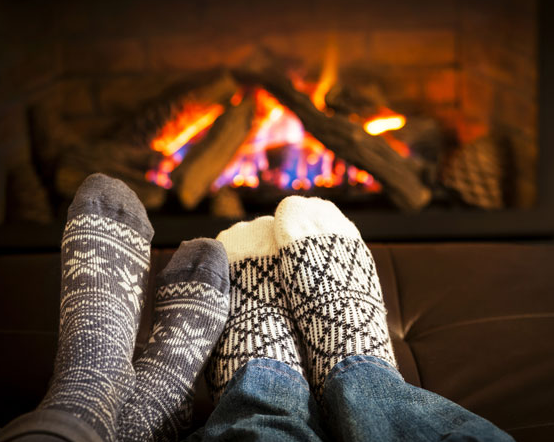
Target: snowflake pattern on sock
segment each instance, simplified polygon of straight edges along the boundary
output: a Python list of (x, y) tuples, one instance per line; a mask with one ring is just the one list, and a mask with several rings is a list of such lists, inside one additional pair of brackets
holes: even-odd
[(115, 440), (115, 420), (121, 406), (133, 391), (135, 378), (131, 362), (150, 264), (150, 245), (148, 240), (126, 225), (110, 218), (89, 213), (79, 215), (69, 220), (66, 226), (62, 243), (62, 288), (58, 352), (56, 357), (54, 374), (49, 391), (40, 405), (39, 409), (55, 409), (68, 412), (80, 418), (94, 429), (103, 440)]
[(163, 286), (157, 290), (154, 323), (149, 341), (144, 352), (134, 365), (137, 376), (136, 388), (134, 393), (124, 406), (118, 421), (118, 440), (127, 441), (143, 441), (147, 440), (168, 441), (177, 441), (182, 439), (191, 422), (194, 386), (197, 377), (222, 330), (228, 314), (229, 302), (227, 294), (223, 294), (206, 283), (194, 282), (182, 282)]

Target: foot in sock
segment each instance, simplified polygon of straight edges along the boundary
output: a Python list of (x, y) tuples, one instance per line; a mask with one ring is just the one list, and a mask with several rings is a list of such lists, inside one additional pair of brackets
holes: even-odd
[(370, 355), (383, 359), (395, 367), (396, 363), (389, 335), (381, 289), (372, 256), (354, 224), (345, 217), (333, 203), (316, 198), (307, 198), (292, 196), (283, 200), (277, 208), (275, 218), (275, 236), (280, 252), (282, 281), (297, 325), (306, 349), (306, 360), (310, 384), (317, 398), (321, 398), (325, 378), (334, 365), (350, 355)]
[(182, 243), (164, 270), (158, 275), (154, 324), (148, 344), (143, 353), (134, 365), (137, 378), (135, 392), (123, 407), (118, 423), (118, 440), (131, 441), (162, 440), (167, 441), (182, 440), (185, 430), (190, 427), (194, 383), (223, 329), (229, 310), (229, 268), (226, 254), (222, 244), (214, 239), (197, 239)]
[(241, 222), (220, 233), (217, 238), (225, 246), (230, 266), (230, 313), (228, 321), (211, 357), (206, 370), (206, 377), (209, 389), (215, 402), (219, 400), (227, 384), (237, 370), (251, 360), (259, 358), (267, 358), (284, 362), (299, 372), (303, 371), (297, 346), (297, 335), (293, 325), (291, 314), (279, 282), (278, 271), (279, 264), (278, 251), (274, 238), (273, 217), (265, 216), (250, 222)]
[(103, 440), (115, 440), (117, 413), (134, 389), (135, 374), (132, 365), (132, 357), (150, 262), (150, 241), (154, 233), (145, 210), (135, 193), (122, 182), (99, 174), (89, 176), (80, 187), (68, 211), (68, 218), (62, 241), (62, 284), (59, 337), (53, 377), (47, 394), (37, 410), (44, 415), (66, 413), (87, 424)]

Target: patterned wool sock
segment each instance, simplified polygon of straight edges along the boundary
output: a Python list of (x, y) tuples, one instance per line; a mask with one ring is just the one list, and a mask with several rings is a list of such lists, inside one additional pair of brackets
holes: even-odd
[(154, 233), (145, 210), (135, 193), (122, 182), (100, 174), (89, 176), (80, 187), (68, 211), (68, 219), (62, 240), (62, 280), (59, 339), (53, 377), (47, 395), (39, 406), (40, 413), (67, 413), (89, 425), (102, 440), (115, 440), (117, 413), (134, 389), (135, 374), (132, 365), (132, 357), (150, 262), (150, 241)]
[(250, 222), (241, 222), (220, 233), (217, 238), (224, 244), (230, 264), (230, 315), (206, 369), (206, 380), (214, 401), (218, 401), (228, 382), (237, 370), (249, 361), (258, 358), (268, 358), (283, 362), (302, 373), (300, 358), (297, 348), (296, 334), (291, 319), (291, 315), (278, 279), (278, 250), (274, 239), (273, 226), (273, 217), (265, 216)]
[(153, 440), (180, 441), (191, 420), (194, 383), (222, 331), (229, 312), (229, 271), (227, 257), (222, 244), (214, 239), (197, 239), (182, 243), (164, 270), (158, 275), (154, 324), (148, 344), (142, 355), (134, 364), (137, 377), (135, 392), (123, 407), (118, 423), (118, 439), (128, 441), (146, 441)]
[(307, 198), (292, 196), (283, 200), (278, 206), (275, 217), (275, 233), (280, 252), (282, 280), (307, 353), (307, 365), (310, 384), (317, 398), (321, 398), (322, 391), (326, 376), (335, 364), (351, 355), (371, 355), (396, 365), (387, 325), (385, 309), (380, 285), (372, 256), (354, 224), (347, 219), (333, 203), (316, 198)]

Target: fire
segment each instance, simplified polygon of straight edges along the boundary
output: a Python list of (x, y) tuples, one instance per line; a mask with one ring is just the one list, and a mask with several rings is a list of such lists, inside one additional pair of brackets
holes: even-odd
[(223, 113), (224, 107), (219, 104), (202, 105), (202, 104), (191, 103), (187, 105), (179, 115), (176, 120), (169, 122), (162, 130), (159, 136), (154, 139), (151, 144), (152, 149), (161, 152), (166, 156), (170, 156), (176, 152), (194, 137), (207, 128), (211, 126), (217, 117)]
[(400, 129), (405, 126), (406, 122), (405, 116), (398, 114), (387, 108), (382, 108), (378, 114), (367, 119), (363, 123), (364, 130), (369, 134), (375, 136), (379, 135), (383, 136), (391, 148), (395, 150), (400, 155), (407, 158), (410, 154), (410, 149), (405, 143), (397, 139), (389, 132)]
[(259, 183), (258, 174), (268, 171), (269, 165), (267, 154), (267, 150), (283, 145), (299, 141), (302, 136), (302, 128), (294, 120), (295, 116), (283, 106), (268, 92), (263, 89), (258, 88), (254, 90), (255, 113), (250, 134), (238, 150), (234, 158), (212, 186), (216, 189), (228, 184), (234, 187), (257, 187)]
[(401, 128), (405, 125), (406, 121), (405, 117), (402, 115), (393, 115), (395, 116), (375, 117), (370, 119), (364, 123), (364, 130), (369, 134), (374, 136), (379, 135), (387, 131), (393, 130), (397, 130)]
[[(259, 88), (254, 91), (255, 105), (256, 111), (250, 135), (237, 152), (234, 158), (213, 185), (214, 191), (226, 185), (234, 187), (258, 187), (262, 180), (283, 189), (308, 190), (315, 186), (329, 188), (339, 186), (347, 179), (352, 185), (361, 184), (367, 191), (378, 191), (381, 187), (368, 172), (362, 171), (352, 166), (347, 167), (344, 161), (335, 158), (335, 154), (305, 130), (299, 118), (266, 90)], [(271, 170), (267, 154), (275, 149), (281, 149), (282, 162)]]
[(151, 148), (162, 153), (165, 158), (161, 161), (156, 170), (149, 170), (146, 174), (146, 179), (162, 187), (171, 188), (172, 184), (170, 177), (170, 173), (180, 164), (187, 152), (189, 144), (195, 141), (203, 134), (224, 111), (224, 107), (219, 104), (214, 104), (188, 103), (175, 120), (168, 122), (162, 129), (160, 133), (151, 143)]
[[(352, 185), (360, 185), (368, 192), (379, 192), (382, 186), (366, 171), (360, 170), (338, 158), (311, 134), (307, 133), (298, 117), (265, 89), (257, 88), (252, 91), (255, 105), (255, 113), (250, 133), (229, 164), (212, 186), (214, 191), (224, 186), (256, 188), (263, 182), (285, 189), (308, 190), (314, 187), (336, 187), (346, 182)], [(170, 174), (185, 156), (189, 145), (200, 138), (224, 110), (221, 104), (209, 104), (189, 103), (178, 117), (164, 127), (157, 138), (152, 141), (151, 148), (163, 153), (165, 157), (156, 170), (148, 171), (146, 178), (168, 189), (172, 186)], [(295, 87), (309, 96), (317, 109), (327, 112), (325, 97), (337, 80), (338, 53), (335, 40), (330, 40), (325, 55), (322, 71), (317, 83), (308, 83), (301, 77), (292, 73), (291, 78)], [(404, 157), (410, 154), (408, 146), (393, 137), (390, 132), (402, 128), (406, 122), (405, 117), (383, 107), (378, 114), (365, 119), (352, 115), (351, 119), (361, 123), (367, 133), (384, 137), (392, 148)], [(241, 89), (230, 100), (231, 105), (239, 105), (245, 92)], [(271, 165), (268, 155), (273, 159)], [(279, 152), (280, 156), (271, 154)], [(274, 159), (281, 158), (280, 162)]]
[(323, 67), (318, 81), (314, 90), (311, 95), (311, 99), (317, 109), (322, 111), (326, 109), (326, 103), (325, 98), (332, 86), (336, 83), (338, 76), (338, 50), (336, 40), (336, 38), (331, 37), (328, 43), (326, 52), (325, 53)]

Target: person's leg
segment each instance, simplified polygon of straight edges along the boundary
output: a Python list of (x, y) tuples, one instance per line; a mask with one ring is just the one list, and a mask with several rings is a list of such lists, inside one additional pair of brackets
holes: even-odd
[(345, 217), (333, 203), (316, 198), (293, 196), (284, 199), (277, 207), (275, 218), (275, 235), (280, 250), (282, 281), (307, 352), (308, 378), (318, 400), (321, 396), (326, 376), (337, 363), (349, 356), (356, 355), (369, 355), (378, 357), (396, 366), (386, 320), (386, 312), (373, 258), (354, 224)]
[(193, 437), (188, 440), (217, 441), (223, 440), (230, 441), (320, 441), (326, 438), (325, 431), (322, 427), (323, 420), (319, 406), (311, 393), (306, 379), (298, 372), (285, 363), (272, 359), (252, 359), (237, 371), (229, 383), (218, 404), (199, 436)]
[(134, 365), (137, 379), (135, 392), (123, 406), (118, 422), (117, 435), (118, 440), (131, 441), (148, 441), (153, 440), (176, 441), (181, 440), (190, 425), (195, 381), (223, 329), (229, 310), (229, 281), (227, 256), (221, 243), (212, 239), (196, 239), (182, 243), (164, 270), (158, 275), (154, 324), (146, 349)]
[(115, 441), (117, 417), (121, 407), (134, 390), (135, 374), (132, 365), (132, 357), (150, 262), (150, 241), (154, 233), (145, 210), (135, 193), (120, 181), (97, 174), (87, 178), (78, 190), (69, 210), (61, 248), (62, 272), (59, 341), (53, 376), (48, 392), (36, 411), (21, 417), (5, 428), (0, 440), (14, 440), (18, 437), (58, 437), (66, 440)]
[(250, 222), (241, 222), (220, 233), (217, 238), (224, 245), (229, 261), (230, 291), (230, 312), (228, 321), (208, 363), (206, 371), (206, 380), (214, 401), (218, 401), (226, 386), (237, 370), (253, 358), (266, 358), (278, 360), (286, 363), (299, 372), (302, 370), (291, 316), (279, 283), (277, 250), (273, 235), (273, 217), (265, 216)]
[(308, 385), (304, 378), (291, 315), (279, 282), (279, 262), (272, 217), (262, 217), (248, 223), (242, 221), (216, 237), (224, 244), (230, 262), (230, 315), (222, 335), (215, 348), (207, 367), (206, 378), (213, 397), (219, 403), (204, 430), (204, 440), (295, 440), (319, 440), (322, 433), (317, 423), (317, 407), (310, 395)]
[(396, 369), (382, 360), (371, 356), (351, 356), (337, 364), (328, 375), (323, 392), (323, 403), (328, 413), (328, 422), (336, 439), (346, 441), (438, 441), (514, 441), (511, 437), (489, 422), (441, 396), (406, 383)]
[(276, 239), (280, 248), (281, 266), (286, 293), (306, 348), (310, 384), (328, 415), (332, 430), (343, 440), (431, 440), (449, 437), (453, 440), (481, 440), (473, 438), (480, 433), (489, 437), (510, 438), (489, 423), (445, 399), (405, 383), (397, 371), (386, 320), (386, 312), (373, 258), (355, 226), (330, 202), (315, 198), (294, 197), (285, 198), (278, 206), (275, 217)]

